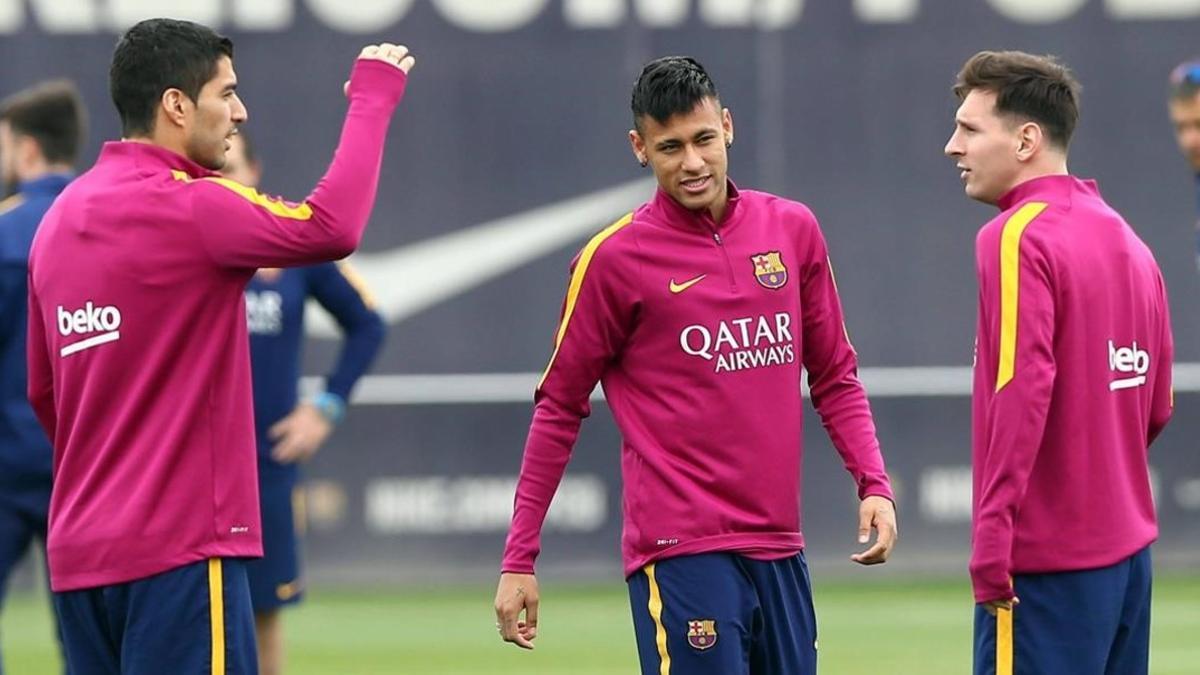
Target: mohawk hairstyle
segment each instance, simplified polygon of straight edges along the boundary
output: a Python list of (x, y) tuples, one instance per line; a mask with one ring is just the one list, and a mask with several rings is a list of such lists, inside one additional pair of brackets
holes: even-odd
[(682, 56), (666, 56), (651, 61), (644, 66), (634, 86), (631, 99), (631, 106), (635, 128), (641, 131), (641, 119), (647, 116), (664, 125), (673, 115), (690, 113), (702, 100), (710, 97), (719, 101), (719, 96), (714, 82), (699, 62), (693, 58)]

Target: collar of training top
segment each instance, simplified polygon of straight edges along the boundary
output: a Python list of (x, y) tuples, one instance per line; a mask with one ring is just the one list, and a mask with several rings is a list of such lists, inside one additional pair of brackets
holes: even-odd
[(1001, 211), (1006, 211), (1019, 204), (1032, 199), (1043, 199), (1069, 203), (1072, 192), (1079, 191), (1099, 196), (1099, 190), (1096, 181), (1089, 179), (1080, 179), (1068, 174), (1058, 174), (1037, 177), (1017, 185), (999, 199), (997, 204)]
[(159, 145), (135, 141), (110, 141), (103, 145), (98, 161), (122, 161), (131, 162), (140, 168), (174, 170), (183, 171), (193, 178), (218, 177), (219, 173), (210, 170), (187, 158)]
[(741, 199), (740, 191), (731, 179), (727, 179), (727, 203), (725, 212), (720, 223), (714, 221), (708, 209), (692, 210), (686, 208), (660, 187), (656, 188), (656, 193), (650, 204), (652, 211), (660, 215), (666, 223), (689, 230), (700, 228), (705, 232), (716, 230), (723, 230), (733, 224)]

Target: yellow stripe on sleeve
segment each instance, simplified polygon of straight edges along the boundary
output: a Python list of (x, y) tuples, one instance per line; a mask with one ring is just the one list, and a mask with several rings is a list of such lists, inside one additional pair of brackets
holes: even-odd
[(377, 303), (364, 278), (353, 268), (346, 261), (339, 261), (337, 264), (338, 269), (349, 284), (357, 291), (365, 306), (369, 309), (374, 310)]
[(580, 290), (589, 265), (597, 249), (603, 242), (632, 221), (633, 214), (629, 213), (593, 237), (584, 248), (570, 280), (565, 306), (559, 328), (556, 335), (554, 352), (538, 384), (538, 390), (544, 383), (556, 359), (575, 308)]
[(1013, 675), (1014, 646), (1013, 641), (1013, 609), (1001, 607), (997, 608), (996, 619), (996, 675)]
[(1002, 231), (1000, 253), (1000, 274), (1001, 308), (999, 351), (999, 361), (995, 391), (998, 392), (1014, 378), (1018, 323), (1020, 244), (1024, 230), (1048, 205), (1042, 202), (1030, 202), (1023, 206), (1007, 220)]
[(655, 564), (649, 564), (644, 568), (649, 582), (649, 595), (648, 610), (655, 624), (657, 649), (660, 657), (660, 675), (670, 675), (671, 662), (667, 647), (667, 634), (662, 621), (663, 602), (655, 573)]
[[(827, 266), (829, 270), (831, 283), (832, 283), (834, 291), (839, 297), (839, 303), (840, 301), (840, 292), (838, 288), (831, 259), (827, 254)], [(842, 326), (844, 335), (847, 343), (852, 351), (856, 352), (848, 332), (848, 327), (843, 319)]]
[(224, 610), (223, 601), (223, 576), (221, 560), (217, 558), (209, 559), (209, 582), (211, 639), (212, 651), (211, 655), (212, 675), (226, 675), (225, 663), (226, 650), (225, 645)]
[[(309, 220), (313, 213), (311, 206), (306, 203), (302, 203), (294, 206), (285, 203), (280, 200), (271, 198), (250, 187), (226, 178), (216, 177), (205, 177), (204, 180), (220, 185), (251, 203), (263, 208), (272, 214), (279, 217), (296, 220)], [(186, 172), (178, 170), (172, 170), (172, 175), (177, 181), (189, 182), (193, 180)]]

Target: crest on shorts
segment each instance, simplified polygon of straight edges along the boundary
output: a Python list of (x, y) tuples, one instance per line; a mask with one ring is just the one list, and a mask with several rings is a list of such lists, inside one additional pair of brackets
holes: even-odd
[(781, 251), (769, 251), (764, 253), (754, 254), (751, 258), (756, 279), (763, 287), (774, 290), (781, 288), (786, 284), (788, 277), (787, 269), (781, 258)]
[(689, 645), (698, 650), (705, 650), (714, 646), (717, 640), (717, 632), (715, 626), (715, 620), (702, 620), (694, 619), (688, 621), (688, 630), (687, 637)]

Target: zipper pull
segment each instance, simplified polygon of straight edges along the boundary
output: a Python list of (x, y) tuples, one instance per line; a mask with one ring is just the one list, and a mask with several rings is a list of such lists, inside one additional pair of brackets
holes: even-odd
[(719, 233), (715, 232), (713, 234), (714, 241), (719, 245), (723, 245), (723, 243)]

